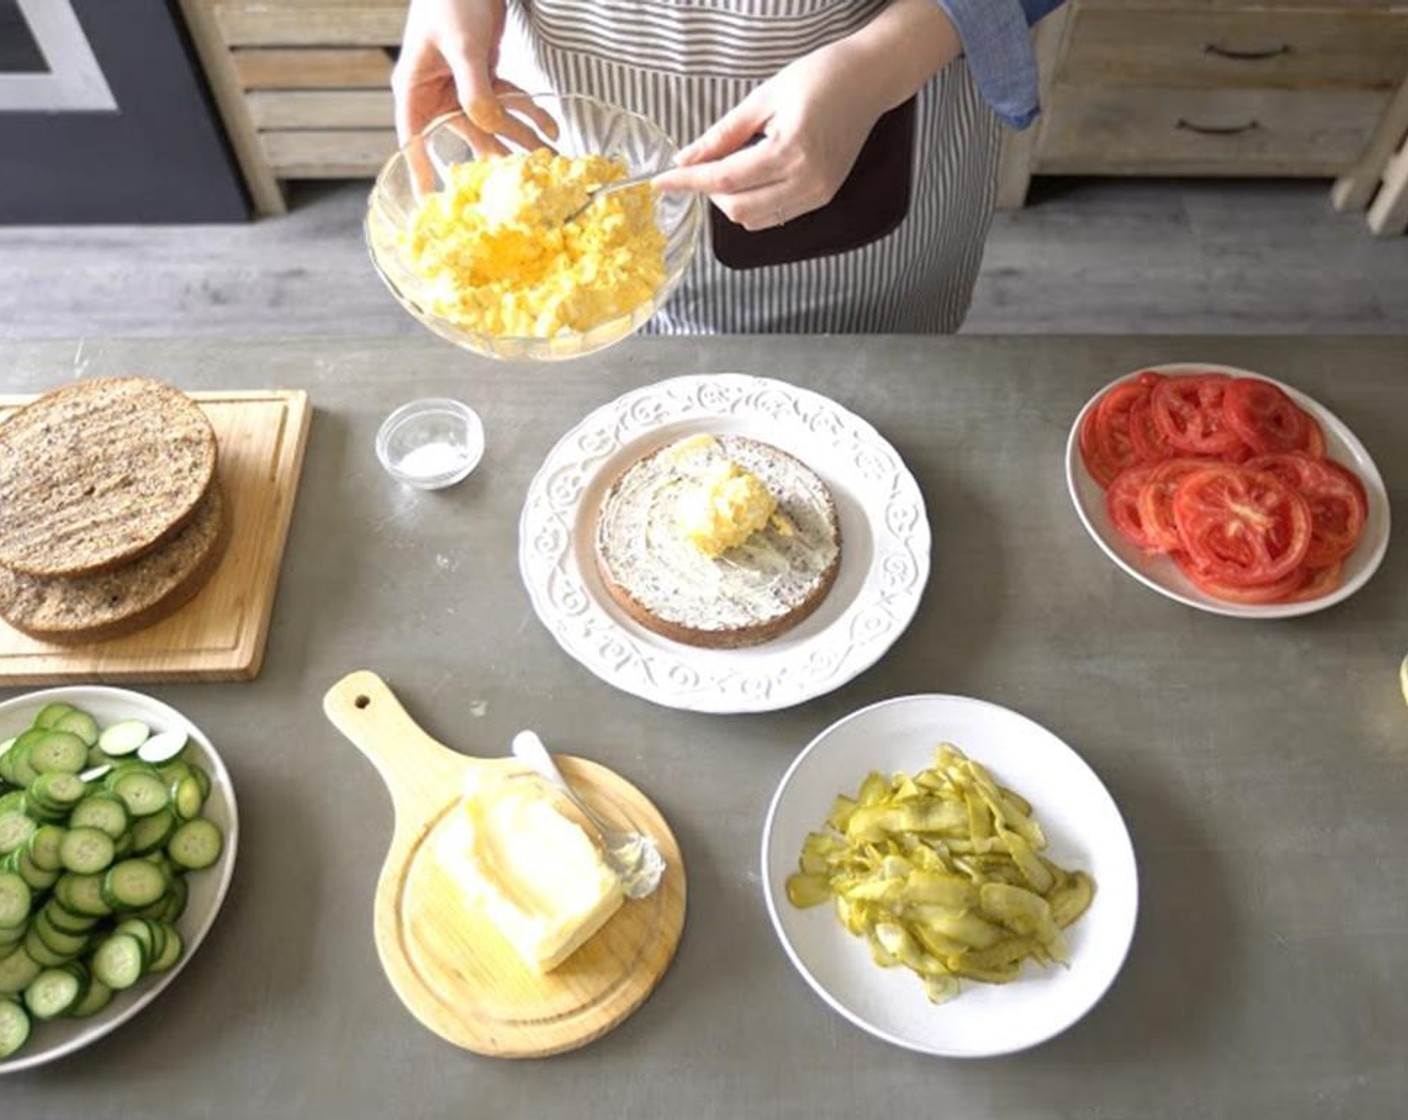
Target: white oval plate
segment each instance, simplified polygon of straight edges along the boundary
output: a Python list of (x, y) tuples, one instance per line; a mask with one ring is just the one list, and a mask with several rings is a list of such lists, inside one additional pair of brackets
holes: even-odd
[[(776, 380), (735, 373), (682, 376), (637, 389), (592, 412), (554, 446), (530, 486), (520, 522), (519, 568), (536, 612), (564, 650), (603, 680), (626, 692), (668, 707), (705, 712), (759, 712), (795, 705), (839, 687), (877, 661), (912, 620), (929, 575), (930, 530), (920, 489), (893, 447), (871, 425), (819, 394)], [(703, 649), (674, 642), (637, 625), (615, 604), (596, 573), (595, 519), (609, 485), (626, 466), (659, 446), (696, 433), (737, 433), (773, 444), (802, 460), (823, 478), (837, 502), (843, 543), (841, 568), (834, 587), (814, 614), (775, 640), (739, 651)]]
[(1167, 556), (1146, 554), (1120, 534), (1109, 519), (1104, 491), (1086, 469), (1079, 451), (1079, 431), (1086, 415), (1112, 386), (1135, 376), (1142, 370), (1117, 378), (1094, 395), (1079, 413), (1067, 439), (1065, 471), (1068, 489), (1082, 524), (1106, 555), (1133, 578), (1170, 599), (1201, 610), (1232, 617), (1262, 619), (1293, 617), (1323, 610), (1349, 597), (1367, 582), (1381, 563), (1389, 543), (1390, 511), (1385, 485), (1369, 453), (1344, 423), (1322, 405), (1289, 385), (1249, 370), (1209, 363), (1175, 363), (1142, 368), (1166, 376), (1208, 372), (1261, 379), (1275, 384), (1318, 421), (1326, 438), (1326, 456), (1354, 469), (1364, 483), (1368, 500), (1368, 514), (1363, 535), (1354, 552), (1346, 560), (1341, 586), (1324, 596), (1303, 602), (1257, 605), (1233, 604), (1205, 594), (1189, 581)]
[[(1028, 718), (986, 701), (947, 695), (918, 695), (882, 701), (845, 717), (819, 734), (788, 768), (770, 805), (762, 841), (762, 874), (768, 911), (786, 952), (811, 987), (836, 1011), (872, 1035), (903, 1048), (948, 1057), (982, 1057), (1014, 1052), (1043, 1042), (1075, 1023), (1100, 999), (1120, 971), (1134, 932), (1138, 902), (1137, 870), (1130, 837), (1113, 799), (1088, 765), (1060, 739)], [(986, 767), (1000, 783), (1029, 798), (1048, 838), (1047, 855), (1062, 866), (1087, 870), (1097, 883), (1091, 908), (1066, 930), (1072, 956), (1070, 968), (1025, 966), (1019, 979), (1003, 986), (963, 981), (960, 996), (942, 1005), (930, 1004), (919, 980), (905, 968), (881, 969), (872, 962), (865, 939), (849, 934), (828, 904), (799, 911), (786, 900), (785, 882), (795, 870), (806, 834), (823, 829), (837, 794), (854, 794), (870, 770), (916, 772), (931, 765), (935, 748), (946, 740)]]
[(102, 686), (68, 686), (30, 693), (0, 703), (0, 742), (27, 729), (40, 708), (51, 701), (63, 701), (90, 712), (103, 727), (124, 718), (142, 719), (156, 732), (180, 728), (189, 735), (189, 746), (211, 778), (211, 791), (202, 813), (224, 833), (224, 848), (215, 866), (186, 876), (189, 890), (187, 908), (176, 924), (186, 946), (183, 956), (168, 972), (141, 979), (132, 989), (116, 993), (106, 1008), (90, 1018), (35, 1022), (28, 1042), (8, 1060), (0, 1061), (0, 1075), (32, 1068), (68, 1055), (111, 1032), (153, 1001), (184, 968), (204, 939), (221, 906), (231, 880), (238, 840), (238, 816), (233, 786), (225, 766), (204, 733), (175, 709), (149, 696), (129, 690)]

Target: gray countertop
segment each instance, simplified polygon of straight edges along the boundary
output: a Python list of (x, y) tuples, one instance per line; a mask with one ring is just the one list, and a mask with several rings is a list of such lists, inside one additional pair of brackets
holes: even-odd
[[(253, 683), (146, 685), (199, 723), (219, 746), (236, 782), (243, 828), (233, 887), (211, 936), (168, 992), (133, 1021), (80, 1054), (0, 1083), (0, 1112), (18, 1119), (93, 1117), (737, 1117), (1396, 1116), (1408, 1089), (1408, 718), (1395, 671), (1408, 646), (1408, 547), (1395, 538), (1376, 578), (1343, 605), (1295, 621), (1255, 624), (1200, 613), (1154, 595), (1114, 567), (1083, 532), (1064, 489), (1062, 451), (1073, 416), (1099, 385), (1144, 363), (1196, 359), (1249, 366), (1291, 382), (1339, 414), (1374, 455), (1398, 512), (1408, 506), (1408, 341), (1401, 338), (764, 338), (637, 340), (571, 365), (531, 368), (483, 362), (429, 339), (0, 343), (0, 389), (40, 391), (74, 375), (142, 371), (190, 388), (308, 388), (316, 409), (263, 672)], [(516, 525), (526, 486), (549, 448), (578, 418), (627, 389), (681, 372), (757, 372), (816, 389), (870, 420), (898, 449), (923, 488), (934, 530), (933, 572), (916, 620), (880, 663), (835, 693), (765, 716), (704, 716), (664, 709), (615, 691), (563, 654), (533, 613), (517, 575)], [(1026, 1054), (969, 1062), (925, 1058), (881, 1044), (829, 1011), (792, 969), (770, 927), (759, 886), (758, 848), (766, 806), (785, 767), (811, 737), (843, 714), (885, 697), (929, 690), (981, 697), (1028, 714), (1070, 743), (1108, 784), (1132, 832), (1142, 879), (1140, 922), (1123, 972), (1105, 999), (1070, 1031)], [(348, 670), (376, 669), (433, 735), (473, 753), (496, 753), (530, 719), (550, 743), (602, 761), (643, 787), (674, 826), (688, 867), (689, 915), (676, 961), (652, 997), (613, 1033), (575, 1053), (527, 1063), (476, 1057), (442, 1042), (404, 1012), (380, 970), (370, 930), (373, 886), (390, 834), (390, 801), (374, 770), (322, 717), (321, 694)], [(375, 428), (390, 408), (416, 395), (457, 395), (479, 408), (489, 434), (486, 459), (466, 484), (433, 496), (398, 489), (372, 456)]]

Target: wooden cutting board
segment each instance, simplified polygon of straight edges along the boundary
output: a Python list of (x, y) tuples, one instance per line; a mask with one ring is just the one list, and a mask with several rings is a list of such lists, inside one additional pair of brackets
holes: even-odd
[[(218, 568), (203, 589), (177, 612), (145, 630), (104, 642), (67, 646), (35, 640), (0, 622), (0, 686), (75, 681), (249, 680), (259, 674), (312, 411), (305, 391), (270, 391), (190, 393), (206, 412), (214, 428), (219, 448), (218, 473), (233, 517), (229, 544)], [(0, 418), (33, 397), (0, 397)]]
[(435, 858), (435, 846), (460, 797), (466, 775), (478, 767), (510, 773), (524, 770), (516, 758), (480, 759), (460, 754), (438, 743), (415, 724), (379, 676), (360, 670), (337, 682), (324, 697), (324, 709), (330, 721), (374, 763), (391, 792), (395, 822), (390, 848), (379, 878), (374, 905), (374, 936), (385, 973), (404, 1004), (425, 1026), (452, 1043), (477, 1053), (507, 1057), (541, 1057), (577, 1048), (609, 1031), (633, 1012), (653, 990), (672, 959), (682, 931), (685, 911), (685, 873), (678, 846), (663, 817), (640, 791), (609, 769), (584, 759), (555, 754), (559, 766), (582, 798), (615, 826), (648, 832), (657, 842), (667, 865), (660, 887), (648, 898), (624, 903), (611, 919), (564, 963), (544, 976), (525, 966), (491, 921), (463, 901), (463, 891)]

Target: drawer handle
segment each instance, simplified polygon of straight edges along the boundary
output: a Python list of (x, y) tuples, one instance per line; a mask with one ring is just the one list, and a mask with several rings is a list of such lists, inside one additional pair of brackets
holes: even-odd
[(1259, 121), (1253, 120), (1241, 125), (1227, 126), (1212, 126), (1200, 125), (1180, 118), (1176, 124), (1176, 128), (1204, 135), (1217, 136), (1230, 136), (1243, 134), (1260, 128)]
[(1254, 61), (1265, 60), (1291, 53), (1291, 47), (1284, 43), (1272, 48), (1261, 50), (1238, 50), (1223, 47), (1215, 43), (1205, 43), (1204, 48), (1204, 53), (1235, 61)]

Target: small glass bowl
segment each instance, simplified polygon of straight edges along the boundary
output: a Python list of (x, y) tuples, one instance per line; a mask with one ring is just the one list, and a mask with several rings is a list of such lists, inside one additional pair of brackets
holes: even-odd
[(484, 433), (481, 419), (473, 409), (459, 401), (447, 398), (425, 398), (409, 402), (394, 410), (381, 425), (374, 443), (378, 460), (390, 476), (398, 482), (417, 489), (432, 490), (454, 485), (469, 475), (479, 463), (484, 450)]
[[(403, 308), (433, 332), (474, 353), (495, 359), (542, 362), (577, 358), (615, 344), (638, 330), (665, 304), (685, 274), (697, 250), (705, 215), (701, 196), (692, 192), (657, 196), (655, 203), (656, 222), (666, 239), (666, 280), (650, 299), (630, 313), (583, 331), (542, 338), (492, 336), (477, 332), (431, 311), (433, 292), (416, 273), (403, 248), (403, 234), (423, 194), (444, 188), (449, 166), (477, 159), (462, 112), (439, 118), (385, 163), (369, 196), (364, 231), (370, 257), (379, 276)], [(671, 137), (649, 119), (586, 95), (513, 94), (503, 100), (511, 112), (527, 101), (556, 120), (559, 133), (552, 148), (567, 156), (598, 154), (621, 160), (630, 176), (671, 166), (677, 149)]]

